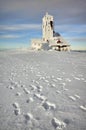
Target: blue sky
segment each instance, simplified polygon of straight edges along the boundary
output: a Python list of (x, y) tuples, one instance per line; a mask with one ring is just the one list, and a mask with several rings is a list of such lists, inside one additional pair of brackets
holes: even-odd
[(32, 38), (38, 38), (42, 37), (42, 32), (41, 28), (42, 18), (45, 14), (47, 12), (52, 15), (54, 16), (55, 31), (60, 33), (64, 38), (65, 39), (71, 44), (71, 48), (74, 49), (82, 49), (86, 50), (86, 4), (85, 0), (0, 0), (0, 48), (13, 48), (28, 47), (30, 46), (30, 42)]

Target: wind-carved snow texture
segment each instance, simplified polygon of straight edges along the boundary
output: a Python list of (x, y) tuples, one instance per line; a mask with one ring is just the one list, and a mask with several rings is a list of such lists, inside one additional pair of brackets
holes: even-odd
[(45, 51), (36, 51), (38, 52), (30, 51), (1, 51), (0, 54), (0, 130), (85, 130), (86, 128), (86, 63), (86, 53), (74, 52), (67, 52)]

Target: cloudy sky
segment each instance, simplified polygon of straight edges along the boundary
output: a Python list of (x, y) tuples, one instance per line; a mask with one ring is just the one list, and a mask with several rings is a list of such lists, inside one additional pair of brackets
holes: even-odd
[(42, 37), (42, 32), (41, 28), (42, 18), (45, 14), (47, 12), (52, 15), (54, 16), (55, 31), (60, 33), (71, 45), (72, 49), (85, 49), (86, 51), (86, 0), (0, 0), (0, 48), (11, 48), (26, 47), (30, 46), (30, 40), (33, 38), (38, 38)]

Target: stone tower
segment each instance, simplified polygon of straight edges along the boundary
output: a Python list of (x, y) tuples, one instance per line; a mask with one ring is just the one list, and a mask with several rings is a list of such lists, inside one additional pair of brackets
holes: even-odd
[(42, 21), (42, 30), (43, 36), (43, 40), (46, 41), (53, 38), (54, 27), (53, 22), (53, 16), (52, 16), (47, 13), (46, 14), (43, 18)]
[(66, 51), (70, 50), (70, 46), (63, 38), (59, 33), (54, 31), (54, 23), (53, 16), (48, 14), (47, 12), (44, 17), (42, 19), (42, 38), (40, 39), (32, 39), (31, 44), (31, 48), (37, 50), (46, 50), (53, 49), (59, 51)]

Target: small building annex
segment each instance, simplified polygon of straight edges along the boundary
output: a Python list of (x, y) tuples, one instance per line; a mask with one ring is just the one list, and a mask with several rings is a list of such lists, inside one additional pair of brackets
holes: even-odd
[(42, 38), (40, 39), (32, 39), (31, 42), (31, 49), (36, 50), (46, 50), (53, 49), (59, 51), (66, 51), (70, 50), (70, 46), (63, 38), (60, 34), (55, 32), (54, 29), (54, 23), (53, 16), (48, 14), (47, 12), (46, 15), (43, 17), (42, 22)]

